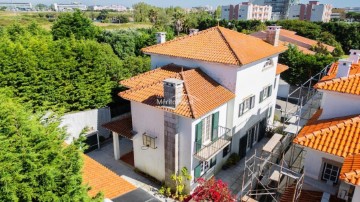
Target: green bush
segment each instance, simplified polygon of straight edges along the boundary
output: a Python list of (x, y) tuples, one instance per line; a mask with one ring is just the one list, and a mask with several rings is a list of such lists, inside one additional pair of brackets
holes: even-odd
[(232, 153), (225, 163), (222, 168), (225, 169), (227, 169), (237, 164), (240, 160), (240, 156), (238, 154), (234, 153)]

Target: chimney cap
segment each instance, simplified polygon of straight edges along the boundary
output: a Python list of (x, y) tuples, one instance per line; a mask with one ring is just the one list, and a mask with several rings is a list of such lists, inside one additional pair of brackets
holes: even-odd
[(348, 63), (348, 66), (350, 64), (351, 66), (352, 62), (352, 61), (347, 58), (345, 59), (339, 59), (338, 62), (341, 63)]
[(184, 82), (184, 81), (179, 79), (173, 78), (169, 78), (162, 81), (165, 83), (171, 83), (177, 85), (183, 84)]
[(267, 29), (270, 30), (276, 30), (281, 29), (282, 26), (272, 25), (271, 26), (267, 26)]
[(350, 54), (359, 55), (360, 55), (360, 50), (352, 49), (350, 50)]
[(156, 34), (165, 35), (166, 35), (166, 32), (156, 32)]

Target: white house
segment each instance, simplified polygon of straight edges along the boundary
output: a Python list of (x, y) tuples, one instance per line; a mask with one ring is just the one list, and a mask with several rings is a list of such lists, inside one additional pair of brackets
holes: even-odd
[(270, 26), (267, 31), (268, 35), (267, 42), (257, 38), (218, 26), (199, 32), (193, 29), (190, 35), (166, 42), (164, 33), (157, 33), (159, 44), (145, 48), (141, 51), (151, 56), (151, 62), (152, 70), (121, 82), (125, 86), (130, 88), (118, 95), (131, 101), (131, 117), (108, 123), (104, 126), (113, 131), (115, 159), (120, 157), (118, 139), (119, 135), (131, 139), (133, 144), (134, 166), (161, 181), (170, 182), (169, 178), (171, 174), (178, 172), (181, 168), (186, 167), (194, 178), (189, 184), (190, 188), (196, 187), (195, 179), (201, 177), (208, 178), (221, 168), (230, 153), (237, 153), (243, 158), (249, 150), (264, 136), (265, 128), (273, 120), (275, 103), (279, 80), (279, 74), (286, 69), (278, 68), (278, 55), (286, 50), (286, 47), (278, 44), (280, 26)]
[(348, 201), (360, 201), (360, 65), (359, 61), (360, 55), (360, 50), (351, 50), (350, 57), (346, 59), (342, 59), (332, 65), (327, 75), (322, 78), (315, 86), (323, 95), (321, 107), (303, 128), (294, 140), (294, 143), (304, 148), (306, 152), (304, 164), (305, 178), (305, 184), (304, 189), (327, 193), (323, 195), (336, 197)]
[(249, 2), (243, 2), (243, 3), (235, 5), (222, 6), (222, 13), (221, 18), (227, 20), (256, 20), (267, 21), (271, 19), (272, 10), (272, 6), (268, 5), (264, 5), (264, 6), (260, 5), (256, 5)]

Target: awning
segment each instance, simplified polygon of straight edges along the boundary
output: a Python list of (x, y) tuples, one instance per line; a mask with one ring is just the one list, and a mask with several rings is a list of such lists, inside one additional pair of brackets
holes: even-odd
[(272, 152), (277, 145), (279, 143), (280, 143), (281, 138), (282, 140), (283, 135), (275, 133), (271, 138), (266, 144), (263, 148), (263, 152), (264, 151), (271, 153), (272, 153)]
[(122, 118), (103, 124), (102, 126), (107, 129), (118, 134), (119, 135), (126, 138), (131, 139), (134, 135), (132, 125), (132, 118), (131, 116), (127, 116), (127, 117)]

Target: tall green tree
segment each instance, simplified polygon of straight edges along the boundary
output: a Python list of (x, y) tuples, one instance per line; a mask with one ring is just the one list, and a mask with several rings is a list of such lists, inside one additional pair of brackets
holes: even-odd
[(16, 100), (12, 96), (9, 90), (0, 89), (0, 140), (1, 144), (0, 151), (0, 201), (85, 201), (102, 201), (102, 196), (100, 195), (93, 199), (87, 195), (87, 187), (83, 186), (82, 175), (82, 170), (83, 162), (78, 143), (67, 146), (62, 145), (67, 134), (64, 129), (59, 127), (59, 122), (55, 116), (49, 116), (45, 119), (38, 115), (33, 114)]
[(87, 17), (79, 10), (74, 11), (76, 12), (70, 13), (65, 13), (61, 14), (51, 28), (51, 32), (53, 36), (54, 39), (56, 40), (64, 38), (68, 38), (72, 35), (74, 35), (76, 39), (95, 39), (98, 35), (100, 32), (100, 28), (94, 25), (92, 21)]
[(134, 12), (133, 10), (134, 18), (135, 22), (148, 22), (149, 20), (149, 13), (152, 8), (152, 6), (143, 2), (139, 2), (139, 3), (133, 5)]

